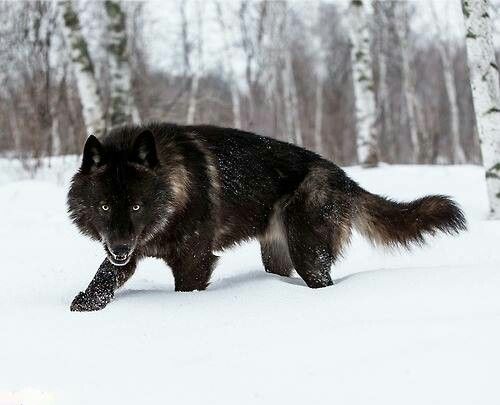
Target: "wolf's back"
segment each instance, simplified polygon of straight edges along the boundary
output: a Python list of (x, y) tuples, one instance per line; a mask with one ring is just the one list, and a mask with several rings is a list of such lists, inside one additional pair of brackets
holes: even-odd
[(357, 200), (356, 215), (354, 223), (357, 230), (376, 245), (408, 248), (415, 244), (420, 245), (424, 243), (426, 235), (433, 235), (438, 231), (453, 235), (466, 228), (466, 220), (462, 211), (454, 201), (447, 196), (439, 195), (432, 195), (423, 197), (410, 202), (398, 202), (361, 190)]

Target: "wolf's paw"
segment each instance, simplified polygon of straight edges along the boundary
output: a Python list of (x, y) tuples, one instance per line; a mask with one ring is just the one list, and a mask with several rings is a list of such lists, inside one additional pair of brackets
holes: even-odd
[(102, 309), (110, 302), (112, 298), (112, 294), (101, 295), (101, 296), (94, 294), (90, 294), (86, 292), (80, 292), (74, 299), (70, 307), (70, 311), (77, 311), (81, 312), (86, 311), (97, 311)]

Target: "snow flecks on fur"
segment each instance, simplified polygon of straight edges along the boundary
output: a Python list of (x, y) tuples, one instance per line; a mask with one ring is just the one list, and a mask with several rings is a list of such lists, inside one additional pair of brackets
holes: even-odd
[(220, 222), (220, 212), (221, 184), (218, 170), (216, 164), (216, 158), (195, 132), (191, 134), (187, 134), (189, 140), (198, 150), (205, 159), (206, 174), (208, 178), (208, 191), (209, 197), (212, 207), (213, 218), (215, 222), (216, 234), (213, 241), (214, 249), (216, 249), (220, 246), (219, 242), (227, 231), (226, 227)]

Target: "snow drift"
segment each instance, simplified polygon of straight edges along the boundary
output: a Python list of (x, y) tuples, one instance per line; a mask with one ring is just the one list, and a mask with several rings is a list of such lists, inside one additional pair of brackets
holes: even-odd
[(500, 373), (500, 250), (500, 222), (486, 221), (487, 203), (483, 169), (476, 167), (385, 166), (375, 169), (348, 168), (348, 174), (370, 191), (404, 201), (428, 194), (448, 194), (459, 202), (467, 215), (469, 231), (456, 237), (440, 236), (431, 240), (429, 245), (409, 253), (376, 250), (356, 235), (343, 260), (331, 271), (337, 283), (332, 287), (312, 291), (298, 278), (286, 279), (264, 273), (257, 244), (248, 244), (224, 254), (207, 292), (174, 293), (172, 275), (162, 263), (150, 259), (141, 263), (133, 279), (119, 292), (113, 304), (98, 313), (70, 313), (69, 304), (76, 293), (91, 279), (103, 257), (102, 249), (79, 234), (66, 217), (65, 196), (69, 178), (77, 163), (75, 159), (56, 159), (33, 178), (26, 177), (16, 163), (0, 159), (0, 236), (3, 264), (0, 273), (0, 398), (18, 398), (36, 391), (45, 403), (64, 404), (114, 403), (126, 404), (171, 402), (177, 404), (219, 403), (258, 404), (276, 403), (347, 404), (499, 404), (500, 398), (497, 387)]

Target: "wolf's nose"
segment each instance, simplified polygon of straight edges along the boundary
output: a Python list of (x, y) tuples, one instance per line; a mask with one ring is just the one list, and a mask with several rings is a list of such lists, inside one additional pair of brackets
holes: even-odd
[(128, 255), (129, 255), (130, 249), (128, 245), (117, 245), (110, 248), (110, 251), (113, 256), (116, 260), (123, 260), (127, 259)]

